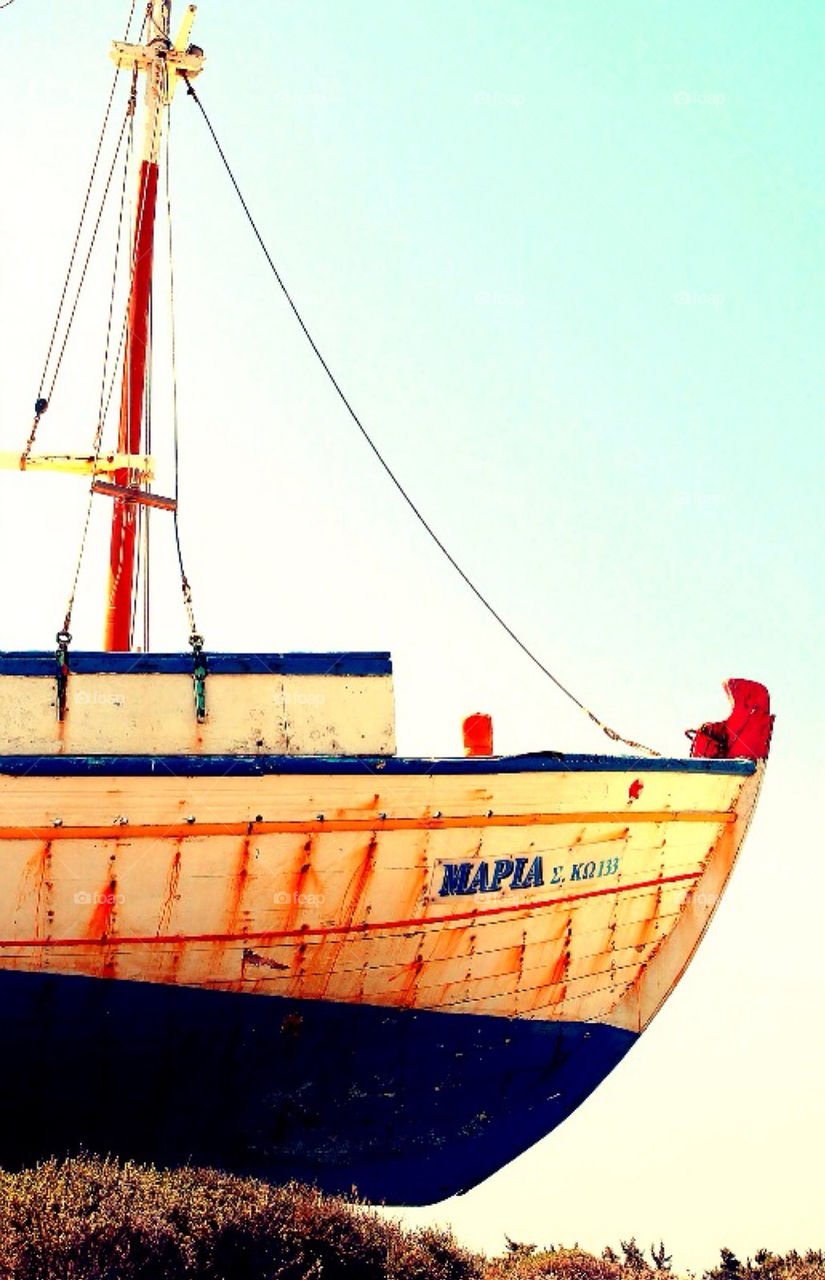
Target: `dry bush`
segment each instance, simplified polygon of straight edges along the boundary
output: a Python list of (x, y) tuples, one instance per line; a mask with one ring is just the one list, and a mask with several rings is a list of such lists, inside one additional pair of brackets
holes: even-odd
[[(0, 1172), (0, 1280), (534, 1280), (653, 1280), (671, 1267), (664, 1243), (650, 1248), (650, 1262), (633, 1239), (621, 1242), (622, 1255), (607, 1247), (600, 1258), (577, 1248), (544, 1248), (511, 1242), (504, 1256), (488, 1260), (462, 1249), (448, 1231), (407, 1230), (378, 1216), (369, 1206), (352, 1204), (298, 1184), (276, 1186), (202, 1169), (161, 1170), (118, 1160), (86, 1157), (63, 1161), (52, 1160), (18, 1173)], [(722, 1249), (720, 1265), (706, 1272), (703, 1280), (825, 1280), (825, 1254), (815, 1251), (777, 1256), (764, 1249), (743, 1263), (728, 1249)]]
[(617, 1261), (597, 1257), (578, 1248), (565, 1248), (537, 1250), (522, 1245), (511, 1248), (505, 1255), (490, 1262), (484, 1274), (484, 1280), (580, 1280), (625, 1280), (628, 1276), (639, 1280), (640, 1272), (623, 1266)]
[(792, 1249), (786, 1256), (772, 1254), (768, 1249), (759, 1249), (753, 1258), (742, 1263), (730, 1249), (722, 1247), (719, 1265), (705, 1272), (704, 1280), (825, 1280), (825, 1251), (809, 1249), (804, 1255)]
[(479, 1280), (480, 1260), (458, 1246), (447, 1232), (405, 1231), (363, 1206), (354, 1206), (297, 1184), (277, 1187), (208, 1170), (159, 1171), (155, 1167), (92, 1157), (61, 1161), (52, 1160), (20, 1173), (0, 1173), (0, 1277), (4, 1280), (372, 1280)]
[[(512, 1244), (504, 1255), (489, 1262), (484, 1272), (484, 1280), (655, 1280), (656, 1275), (670, 1271), (670, 1258), (663, 1243), (650, 1248), (650, 1263), (633, 1238), (620, 1244), (623, 1256), (607, 1247), (600, 1259), (580, 1249), (553, 1248), (537, 1250), (535, 1246)], [(793, 1250), (783, 1258), (764, 1249), (757, 1252), (752, 1260), (741, 1263), (729, 1249), (722, 1248), (720, 1265), (704, 1273), (703, 1280), (825, 1280), (825, 1253), (813, 1249), (803, 1255)]]

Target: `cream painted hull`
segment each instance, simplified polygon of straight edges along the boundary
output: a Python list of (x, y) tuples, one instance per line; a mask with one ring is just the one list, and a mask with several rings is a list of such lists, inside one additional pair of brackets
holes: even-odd
[[(520, 1018), (596, 1021), (642, 1031), (678, 979), (715, 909), (740, 846), (762, 777), (762, 763), (752, 774), (640, 770), (631, 759), (626, 770), (391, 775), (380, 761), (356, 772), (236, 776), (105, 776), (9, 776), (0, 775), (0, 963), (2, 967), (291, 997)], [(541, 859), (528, 887), (490, 886), (496, 866), (520, 860), (525, 874)], [(488, 885), (467, 893), (481, 862), (487, 864)], [(467, 863), (462, 884), (449, 883)], [(639, 798), (631, 799), (634, 781), (642, 781)]]

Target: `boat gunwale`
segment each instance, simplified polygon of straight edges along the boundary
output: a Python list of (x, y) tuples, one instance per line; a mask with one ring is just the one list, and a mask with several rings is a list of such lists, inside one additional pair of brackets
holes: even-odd
[(115, 776), (247, 776), (283, 774), (357, 774), (364, 771), (381, 775), (416, 775), (620, 772), (709, 774), (746, 777), (755, 774), (758, 762), (752, 758), (674, 757), (647, 757), (575, 754), (547, 751), (504, 756), (440, 757), (359, 755), (205, 754), (12, 754), (0, 756), (0, 775), (73, 776), (109, 774)]

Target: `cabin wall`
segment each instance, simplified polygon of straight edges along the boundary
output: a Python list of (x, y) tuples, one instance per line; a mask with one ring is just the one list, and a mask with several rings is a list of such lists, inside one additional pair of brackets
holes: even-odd
[(162, 673), (70, 672), (63, 720), (57, 717), (57, 682), (53, 676), (0, 675), (0, 754), (275, 754), (300, 755), (352, 754), (389, 755), (395, 752), (394, 704), (392, 676), (260, 674), (256, 673), (210, 674), (206, 681), (206, 720), (197, 722), (191, 673)]

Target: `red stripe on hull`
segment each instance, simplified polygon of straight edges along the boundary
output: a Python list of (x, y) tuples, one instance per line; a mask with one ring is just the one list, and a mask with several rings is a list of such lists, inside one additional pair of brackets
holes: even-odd
[(218, 933), (195, 935), (157, 935), (135, 936), (104, 935), (100, 937), (65, 939), (40, 938), (20, 940), (0, 939), (0, 948), (41, 948), (104, 945), (168, 944), (197, 943), (268, 942), (281, 938), (373, 933), (377, 931), (439, 926), (458, 921), (505, 914), (525, 914), (536, 910), (608, 895), (615, 895), (698, 879), (700, 870), (624, 885), (592, 890), (524, 904), (511, 904), (444, 915), (311, 928), (307, 927), (244, 933)]

